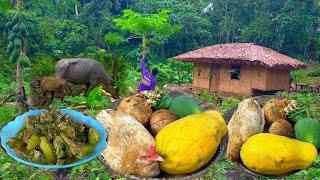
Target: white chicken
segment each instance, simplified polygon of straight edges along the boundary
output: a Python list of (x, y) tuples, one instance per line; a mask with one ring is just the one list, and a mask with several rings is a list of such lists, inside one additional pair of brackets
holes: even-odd
[(229, 160), (234, 162), (239, 160), (241, 146), (247, 139), (255, 134), (262, 133), (264, 129), (265, 121), (263, 111), (259, 104), (251, 98), (246, 99), (239, 103), (238, 108), (234, 113), (230, 121), (227, 126), (229, 138), (228, 142), (227, 151), (227, 157)]
[(142, 177), (154, 177), (160, 174), (159, 164), (158, 161), (164, 161), (156, 152), (155, 145), (155, 141), (151, 134), (147, 130), (144, 126), (131, 116), (123, 114), (119, 112), (112, 110), (103, 110), (97, 115), (96, 119), (102, 122), (108, 134), (108, 143), (106, 148), (103, 152), (102, 155), (110, 167), (117, 172), (123, 175), (126, 174), (134, 175)]

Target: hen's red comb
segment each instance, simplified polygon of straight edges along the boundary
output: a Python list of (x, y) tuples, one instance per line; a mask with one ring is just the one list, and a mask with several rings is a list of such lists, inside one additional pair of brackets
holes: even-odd
[(154, 147), (153, 145), (151, 146), (147, 149), (150, 156), (153, 157), (157, 157), (158, 155), (156, 151), (155, 145)]

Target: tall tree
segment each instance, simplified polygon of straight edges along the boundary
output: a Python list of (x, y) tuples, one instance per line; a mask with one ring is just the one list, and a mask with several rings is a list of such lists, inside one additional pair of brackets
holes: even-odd
[(118, 35), (120, 34), (110, 33), (107, 34), (106, 39), (111, 43), (119, 43), (113, 40), (116, 39), (123, 41), (124, 40), (141, 39), (142, 55), (145, 56), (147, 52), (147, 45), (150, 43), (161, 44), (169, 37), (181, 29), (181, 25), (175, 25), (171, 24), (168, 20), (168, 15), (170, 11), (165, 9), (156, 14), (141, 14), (133, 11), (129, 9), (123, 11), (123, 15), (120, 17), (113, 20), (118, 28), (123, 31), (128, 31), (130, 34), (130, 36), (126, 38), (118, 38), (122, 36)]
[(19, 113), (24, 113), (27, 109), (27, 104), (26, 102), (27, 100), (25, 92), (23, 85), (23, 66), (29, 65), (30, 63), (26, 55), (27, 42), (26, 38), (28, 35), (26, 28), (25, 15), (21, 12), (20, 5), (21, 1), (17, 1), (15, 5), (16, 12), (11, 21), (6, 24), (6, 28), (8, 29), (8, 39), (9, 43), (7, 47), (7, 52), (9, 56), (9, 61), (13, 63), (16, 63), (16, 77), (17, 89)]

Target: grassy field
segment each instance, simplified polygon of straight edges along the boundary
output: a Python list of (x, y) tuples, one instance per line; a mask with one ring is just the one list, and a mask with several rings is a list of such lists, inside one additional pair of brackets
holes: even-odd
[[(31, 168), (15, 161), (6, 155), (7, 154), (0, 149), (0, 161), (2, 164), (0, 167), (0, 179), (49, 179), (47, 180), (54, 179), (54, 176), (52, 172)], [(111, 179), (111, 175), (107, 173), (107, 168), (97, 160), (94, 160), (89, 163), (76, 167), (70, 169), (65, 172), (70, 179), (87, 179), (91, 180), (104, 179)], [(249, 175), (241, 171), (237, 165), (231, 163), (225, 159), (216, 164), (202, 179), (228, 179), (228, 177), (236, 177), (242, 179), (249, 179)], [(320, 117), (320, 94), (300, 93), (293, 93), (291, 94), (281, 94), (285, 97), (297, 99), (298, 103), (302, 103), (310, 109), (316, 116)], [(320, 179), (320, 159), (318, 158), (311, 167), (307, 169), (286, 177), (285, 179)], [(6, 104), (0, 108), (0, 125), (10, 120), (17, 115), (17, 107), (14, 105)], [(15, 86), (12, 82), (12, 79), (7, 76), (0, 73), (0, 95), (0, 102), (8, 93), (13, 90)], [(294, 77), (300, 79), (294, 81), (307, 82), (310, 78), (310, 74), (313, 75), (317, 72), (320, 72), (320, 66), (317, 65), (310, 70), (294, 72)], [(231, 108), (241, 101), (240, 99), (234, 98), (230, 98), (225, 100), (224, 100), (220, 108), (223, 113), (227, 112)], [(216, 98), (213, 95), (207, 94), (202, 95), (203, 100), (214, 102)], [(269, 177), (259, 176), (255, 179), (270, 179)], [(99, 111), (96, 108), (94, 111), (88, 112), (92, 115)], [(319, 78), (317, 75), (315, 79)], [(26, 83), (28, 83), (28, 77)]]

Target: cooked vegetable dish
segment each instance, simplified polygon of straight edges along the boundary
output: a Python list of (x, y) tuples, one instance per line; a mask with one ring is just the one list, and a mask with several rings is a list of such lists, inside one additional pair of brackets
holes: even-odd
[(38, 116), (30, 116), (25, 119), (25, 125), (18, 133), (16, 137), (9, 139), (8, 144), (18, 156), (25, 160), (39, 164), (52, 164), (61, 165), (73, 163), (75, 161), (79, 160), (88, 155), (92, 152), (100, 138), (98, 133), (95, 129), (84, 124), (71, 119), (67, 114), (63, 115), (59, 110), (53, 109), (49, 110), (46, 110)]

